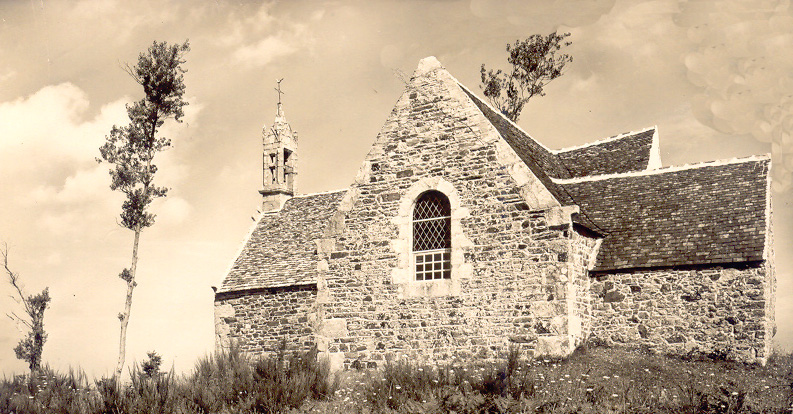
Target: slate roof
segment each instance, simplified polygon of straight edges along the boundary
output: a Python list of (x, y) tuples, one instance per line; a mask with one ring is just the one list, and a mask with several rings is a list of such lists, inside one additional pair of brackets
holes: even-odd
[(558, 184), (565, 188), (591, 221), (608, 233), (601, 243), (594, 270), (599, 271), (633, 268), (756, 261), (763, 260), (766, 227), (767, 183), (770, 162), (767, 158), (741, 160), (725, 163), (706, 163), (699, 166), (663, 169), (642, 173), (597, 177), (579, 180), (563, 180)]
[(317, 259), (315, 240), (322, 238), (324, 230), (332, 215), (337, 211), (339, 203), (347, 190), (294, 197), (288, 200), (280, 211), (263, 214), (245, 244), (217, 293), (249, 289), (270, 288), (311, 284), (316, 283)]
[(742, 262), (763, 260), (765, 238), (768, 159), (709, 163), (698, 166), (648, 171), (655, 128), (615, 137), (583, 146), (553, 151), (536, 141), (460, 84), (466, 93), (530, 169), (562, 205), (579, 205), (581, 213), (573, 217), (575, 222), (604, 236), (593, 271)]
[(494, 110), (466, 88), (460, 85), (462, 89), (476, 105), (504, 139), (533, 173), (562, 205), (569, 205), (573, 203), (572, 199), (552, 181), (550, 177), (561, 178), (572, 178), (569, 173), (558, 157), (535, 140), (527, 135), (501, 114)]
[[(611, 271), (623, 269), (729, 263), (763, 260), (767, 215), (769, 158), (753, 159), (669, 168), (647, 171), (652, 151), (654, 128), (573, 148), (552, 151), (536, 141), (458, 82), (460, 87), (533, 173), (562, 205), (579, 205), (581, 213), (573, 217), (574, 222), (604, 236), (593, 271)], [(316, 284), (317, 257), (315, 240), (320, 238), (346, 191), (339, 191), (294, 197), (278, 212), (264, 214), (256, 224), (218, 292)]]
[(648, 169), (655, 127), (647, 130), (623, 135), (592, 144), (555, 151), (555, 153), (572, 177), (581, 177), (594, 175), (624, 173)]

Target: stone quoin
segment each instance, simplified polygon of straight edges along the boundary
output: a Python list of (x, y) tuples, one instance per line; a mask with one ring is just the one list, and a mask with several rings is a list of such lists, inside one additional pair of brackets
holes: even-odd
[(217, 348), (235, 343), (253, 356), (275, 352), (284, 342), (289, 349), (306, 350), (314, 347), (338, 369), (353, 366), (378, 367), (388, 360), (406, 357), (417, 363), (501, 358), (514, 346), (534, 356), (566, 356), (587, 339), (673, 354), (725, 352), (741, 361), (764, 363), (770, 354), (774, 325), (775, 282), (771, 228), (769, 157), (763, 156), (662, 168), (657, 127), (652, 127), (572, 148), (551, 151), (455, 80), (433, 56), (421, 61), (347, 189), (304, 195), (295, 191), (298, 137), (287, 122), (279, 99), (275, 122), (263, 131), (263, 211), (214, 296)]

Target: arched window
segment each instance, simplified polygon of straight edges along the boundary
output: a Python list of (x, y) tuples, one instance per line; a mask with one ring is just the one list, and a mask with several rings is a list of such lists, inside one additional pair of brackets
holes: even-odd
[(441, 192), (433, 190), (422, 193), (417, 200), (413, 213), (413, 250), (416, 273), (416, 280), (451, 279), (451, 208), (448, 198)]

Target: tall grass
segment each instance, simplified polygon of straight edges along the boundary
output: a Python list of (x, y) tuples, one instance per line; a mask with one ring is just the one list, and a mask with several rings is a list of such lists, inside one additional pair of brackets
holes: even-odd
[(406, 362), (388, 363), (379, 376), (368, 381), (364, 388), (367, 402), (372, 412), (435, 413), (447, 412), (466, 413), (734, 413), (793, 413), (793, 355), (777, 356), (765, 367), (713, 360), (688, 361), (670, 357), (642, 354), (619, 349), (597, 348), (589, 350), (582, 348), (567, 359), (523, 359), (514, 351), (506, 361), (498, 364), (455, 366), (417, 366)]
[(790, 413), (793, 406), (793, 354), (773, 356), (765, 367), (715, 360), (687, 360), (602, 347), (580, 349), (566, 359), (532, 359), (513, 351), (507, 359), (498, 363), (430, 365), (415, 365), (402, 360), (389, 362), (379, 369), (343, 372), (344, 384), (339, 384), (329, 372), (327, 365), (317, 361), (316, 353), (288, 353), (284, 350), (268, 358), (250, 358), (237, 349), (222, 351), (200, 359), (190, 373), (180, 376), (143, 362), (132, 369), (130, 382), (122, 385), (108, 378), (92, 382), (75, 369), (61, 375), (47, 367), (35, 375), (4, 378), (0, 383), (0, 413), (122, 414), (127, 413), (240, 413), (319, 412), (338, 414), (349, 412), (378, 413), (671, 413)]
[(153, 368), (147, 361), (132, 368), (129, 383), (120, 384), (111, 378), (103, 378), (90, 385), (85, 375), (71, 370), (66, 374), (60, 374), (47, 367), (33, 376), (21, 375), (0, 381), (0, 413), (125, 414), (238, 413), (280, 413), (298, 407), (310, 399), (325, 399), (333, 394), (335, 385), (327, 364), (317, 360), (315, 352), (287, 353), (282, 349), (278, 354), (268, 358), (249, 359), (235, 347), (200, 359), (191, 373), (180, 377), (171, 372), (159, 372), (159, 363)]

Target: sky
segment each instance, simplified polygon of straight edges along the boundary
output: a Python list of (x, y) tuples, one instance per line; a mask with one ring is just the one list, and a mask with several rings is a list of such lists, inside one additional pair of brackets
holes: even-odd
[[(198, 358), (213, 351), (213, 286), (219, 286), (260, 208), (262, 128), (275, 118), (276, 80), (282, 78), (285, 117), (299, 134), (297, 191), (302, 194), (347, 188), (404, 86), (403, 81), (423, 57), (434, 55), (461, 82), (480, 94), (479, 66), (505, 67), (505, 45), (536, 33), (569, 32), (572, 45), (564, 50), (574, 57), (562, 76), (546, 86), (546, 96), (533, 99), (521, 115), (520, 126), (549, 148), (562, 148), (657, 125), (664, 166), (771, 153), (773, 162), (773, 228), (778, 282), (776, 347), (793, 351), (793, 153), (793, 8), (788, 0), (528, 1), (524, 0), (261, 2), (217, 1), (0, 1), (0, 242), (8, 244), (10, 268), (19, 273), (28, 294), (48, 287), (53, 300), (45, 316), (45, 362), (59, 370), (78, 367), (94, 377), (112, 374), (118, 355), (119, 313), (123, 308), (125, 285), (116, 275), (130, 263), (133, 233), (118, 225), (122, 196), (109, 189), (108, 165), (95, 162), (110, 127), (127, 123), (124, 105), (143, 96), (139, 85), (122, 69), (154, 41), (190, 42), (185, 79), (188, 102), (183, 123), (167, 122), (162, 131), (174, 144), (157, 158), (157, 182), (171, 190), (151, 207), (158, 221), (141, 236), (137, 281), (128, 333), (127, 365), (144, 360), (148, 351), (161, 353), (165, 367), (189, 373)], [(5, 317), (0, 320), (0, 368), (5, 376), (26, 371), (26, 364), (16, 359), (12, 350), (23, 334), (22, 327)], [(13, 292), (5, 277), (0, 284), (0, 313), (21, 312), (21, 305), (10, 298)]]

